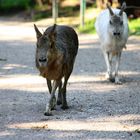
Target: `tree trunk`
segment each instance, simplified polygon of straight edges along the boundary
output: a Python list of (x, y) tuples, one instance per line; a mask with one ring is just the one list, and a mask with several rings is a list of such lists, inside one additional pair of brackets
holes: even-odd
[(42, 0), (36, 0), (37, 4), (41, 7), (43, 6), (43, 4)]

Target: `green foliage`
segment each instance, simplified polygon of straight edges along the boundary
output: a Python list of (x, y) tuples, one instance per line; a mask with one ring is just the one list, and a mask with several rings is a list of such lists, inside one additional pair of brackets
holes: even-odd
[(130, 35), (135, 35), (140, 36), (140, 18), (136, 19), (134, 19), (129, 21)]
[(84, 27), (79, 26), (78, 29), (79, 32), (82, 33), (95, 33), (95, 29), (94, 25), (95, 21), (95, 17), (94, 19), (85, 21), (85, 23)]
[(72, 17), (78, 16), (80, 8), (79, 6), (73, 6), (75, 7), (71, 6), (66, 6), (64, 7), (59, 7), (59, 11), (58, 11), (59, 13), (59, 17), (65, 17), (74, 16)]
[(6, 10), (13, 10), (14, 8), (19, 9), (26, 9), (31, 5), (31, 1), (33, 0), (0, 0), (0, 6), (1, 10), (5, 11)]
[[(129, 23), (130, 35), (135, 35), (140, 36), (140, 18), (136, 19), (134, 19), (129, 21)], [(95, 23), (95, 19), (93, 19), (85, 21), (85, 26), (83, 28), (79, 26), (78, 29), (79, 32), (82, 33), (95, 33), (96, 32), (95, 29), (94, 25)]]

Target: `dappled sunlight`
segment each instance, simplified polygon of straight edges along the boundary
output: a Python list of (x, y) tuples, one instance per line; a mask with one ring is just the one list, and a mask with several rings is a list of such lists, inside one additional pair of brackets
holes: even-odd
[[(46, 91), (47, 87), (45, 78), (42, 77), (38, 75), (28, 75), (30, 74), (26, 75), (27, 74), (20, 75), (21, 74), (17, 75), (14, 75), (1, 77), (0, 80), (0, 89), (9, 89), (22, 90), (31, 91), (33, 92), (40, 91), (40, 89), (44, 91)], [(88, 76), (84, 75), (82, 76), (71, 76), (71, 78), (69, 80), (70, 83), (74, 83), (76, 82), (77, 84), (83, 82), (92, 82), (90, 81), (94, 82), (100, 79), (97, 79), (99, 78), (92, 76)], [(69, 89), (70, 91), (70, 88)]]
[(0, 133), (0, 137), (7, 136), (11, 136), (16, 134), (14, 132), (10, 132), (7, 130), (5, 131), (1, 131)]
[(127, 52), (133, 52), (131, 51), (135, 52), (140, 51), (140, 47), (134, 46), (133, 44), (129, 44), (129, 46), (128, 44), (126, 49), (123, 50)]
[(127, 70), (129, 71), (120, 71), (120, 74), (125, 75), (135, 76), (136, 75), (140, 75), (140, 70), (139, 72), (137, 71), (131, 71)]
[[(18, 123), (7, 125), (8, 128), (17, 129), (44, 129), (64, 131), (78, 131), (82, 130), (89, 131), (125, 131), (134, 131), (139, 128), (140, 128), (140, 124), (138, 124), (128, 123), (130, 121), (130, 122), (135, 121), (139, 121), (140, 115), (129, 114), (127, 115), (118, 116), (106, 117), (101, 117), (90, 120), (86, 119), (88, 120), (52, 120), (41, 122), (36, 122), (22, 123)], [(125, 123), (123, 123), (123, 121), (127, 121), (127, 123)]]
[[(107, 81), (105, 77), (105, 73), (97, 73), (99, 74), (95, 73), (90, 73), (86, 74), (84, 73), (80, 75), (76, 75), (72, 74), (69, 81), (73, 83), (77, 82), (81, 83), (79, 82), (96, 82), (99, 83), (97, 82)], [(140, 75), (140, 72), (134, 71), (120, 71), (120, 77), (121, 75), (133, 77), (134, 76)]]
[(0, 34), (1, 38), (0, 36), (0, 41), (10, 41), (17, 40), (22, 41), (20, 40), (31, 41), (35, 41), (36, 37), (33, 26), (32, 24), (32, 28), (30, 27), (24, 27), (24, 28), (23, 30), (22, 26), (16, 26), (18, 25), (12, 26), (8, 25), (10, 26), (0, 26), (0, 32), (1, 30)]
[[(0, 82), (0, 89), (4, 89), (21, 90), (21, 91), (23, 90), (35, 92), (42, 90), (40, 91), (45, 91), (47, 90), (47, 86), (45, 78), (42, 77), (38, 75), (33, 75), (27, 74), (29, 75), (24, 74), (20, 75), (14, 75), (1, 77)], [(100, 76), (84, 75), (72, 75), (69, 80), (69, 83), (73, 85), (71, 88), (70, 86), (69, 89), (70, 90), (74, 88), (72, 87), (78, 84), (82, 85), (84, 84), (83, 88), (80, 88), (81, 90), (85, 88), (85, 86), (88, 86), (88, 90), (102, 92), (104, 92), (105, 89), (106, 91), (118, 88), (113, 86), (115, 85), (109, 84), (108, 85), (106, 84), (101, 86), (100, 87), (98, 83), (105, 80), (104, 76)], [(93, 84), (95, 86), (96, 84), (96, 87), (93, 88)], [(74, 89), (77, 90), (78, 90), (78, 88)]]
[[(0, 81), (0, 89), (7, 89), (18, 90), (25, 91), (23, 90), (35, 92), (40, 91), (40, 90), (45, 92), (47, 90), (47, 86), (45, 78), (42, 77), (36, 74), (37, 75), (29, 74), (19, 74), (15, 75), (9, 75), (1, 76)], [(79, 90), (77, 87), (76, 85), (81, 85), (80, 90), (84, 90), (87, 86), (88, 90), (89, 90), (100, 93), (101, 91), (101, 93), (105, 91), (107, 92), (112, 90), (115, 89), (125, 86), (125, 84), (123, 85), (118, 85), (118, 86), (109, 82), (105, 79), (105, 73), (99, 73), (98, 75), (96, 74), (91, 74), (85, 75), (87, 74), (76, 75), (72, 74), (69, 80), (68, 85), (68, 90)], [(140, 72), (125, 71), (121, 71), (121, 75), (128, 77), (137, 77), (137, 75), (140, 75)], [(13, 66), (10, 65), (8, 65), (4, 67), (6, 68), (4, 69), (9, 69)], [(132, 82), (130, 78), (128, 82)], [(16, 65), (17, 68), (20, 65)], [(132, 81), (134, 82), (133, 79)], [(103, 84), (100, 84), (101, 83)]]
[(15, 68), (27, 68), (27, 66), (18, 64), (7, 64), (3, 66), (2, 69), (5, 70), (9, 70)]
[(36, 75), (37, 76), (33, 75), (28, 75), (30, 74), (26, 75), (27, 74), (23, 75), (25, 74), (21, 75), (20, 74), (18, 75), (14, 75), (2, 77), (0, 79), (0, 89), (13, 89), (11, 90), (15, 89), (19, 90), (23, 91), (21, 90), (31, 91), (33, 92), (40, 91), (40, 87), (42, 92), (43, 88), (46, 92), (46, 85), (45, 81), (46, 83), (45, 79), (40, 76)]
[(85, 35), (86, 40), (85, 38), (85, 40), (81, 39), (84, 37), (80, 37), (80, 39), (79, 44), (80, 42), (79, 47), (81, 49), (90, 49), (99, 48), (100, 50), (100, 46), (98, 42), (97, 41), (97, 36), (96, 35), (92, 35), (92, 39), (91, 36), (87, 35)]

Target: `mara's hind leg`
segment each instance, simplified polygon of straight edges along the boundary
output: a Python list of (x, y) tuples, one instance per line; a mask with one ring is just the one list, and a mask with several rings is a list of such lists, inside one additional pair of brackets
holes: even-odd
[(62, 103), (62, 81), (61, 79), (59, 86), (58, 92), (57, 105), (63, 104)]
[(67, 88), (67, 83), (69, 78), (71, 74), (73, 69), (73, 64), (75, 63), (71, 63), (71, 66), (67, 67), (65, 71), (64, 82), (62, 89), (62, 107), (60, 108), (64, 109), (68, 109), (69, 108), (67, 102), (66, 96)]
[(65, 77), (64, 78), (64, 83), (62, 89), (62, 107), (60, 108), (64, 109), (68, 109), (69, 108), (67, 104), (66, 93), (67, 88), (66, 90), (67, 86), (67, 83), (70, 75)]

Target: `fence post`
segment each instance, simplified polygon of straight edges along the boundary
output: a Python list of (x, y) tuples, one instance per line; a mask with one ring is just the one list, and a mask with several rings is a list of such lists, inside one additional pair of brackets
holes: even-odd
[(86, 4), (86, 0), (80, 0), (80, 23), (81, 27), (84, 27), (85, 19), (85, 14)]
[(54, 24), (58, 23), (57, 22), (58, 12), (58, 0), (52, 0), (52, 16), (54, 20)]

